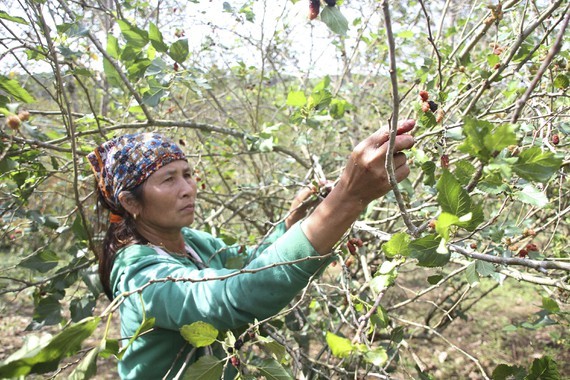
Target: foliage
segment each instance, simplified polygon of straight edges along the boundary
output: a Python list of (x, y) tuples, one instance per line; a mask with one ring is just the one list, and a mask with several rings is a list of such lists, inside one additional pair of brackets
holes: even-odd
[[(79, 4), (54, 0), (19, 2), (4, 0), (5, 11), (0, 11), (1, 46), (0, 65), (0, 201), (1, 295), (27, 297), (34, 312), (26, 330), (30, 341), (0, 363), (1, 377), (64, 371), (73, 379), (95, 377), (97, 359), (118, 360), (129, 341), (120, 343), (109, 329), (117, 304), (94, 315), (95, 305), (106, 305), (98, 281), (95, 260), (107, 223), (96, 205), (93, 178), (84, 156), (111, 136), (134, 130), (157, 130), (174, 137), (193, 159), (200, 191), (194, 227), (213, 233), (230, 244), (247, 245), (261, 241), (271, 224), (285, 218), (289, 200), (299, 187), (338, 177), (353, 145), (394, 118), (416, 118), (415, 147), (408, 154), (412, 175), (393, 192), (373, 203), (335, 249), (339, 263), (313, 282), (291, 307), (273, 318), (253, 323), (246, 332), (217, 331), (205, 322), (182, 327), (182, 335), (196, 347), (220, 344), (227, 355), (208, 355), (191, 364), (186, 378), (216, 378), (238, 359), (241, 378), (300, 378), (300, 374), (333, 378), (405, 376), (416, 370), (419, 378), (430, 378), (436, 370), (423, 364), (432, 360), (421, 348), (439, 342), (470, 363), (480, 378), (555, 379), (565, 376), (564, 340), (552, 328), (568, 329), (569, 262), (568, 248), (569, 188), (566, 176), (568, 161), (570, 55), (567, 36), (569, 5), (564, 1), (445, 2), (405, 1), (401, 2), (347, 1), (321, 6), (320, 18), (308, 22), (308, 2), (226, 2), (217, 6), (198, 1), (188, 3), (128, 1), (120, 3), (89, 1)], [(520, 362), (482, 361), (445, 337), (460, 320), (467, 320), (473, 306), (492, 293), (476, 294), (481, 283), (492, 282), (498, 287), (513, 280), (531, 285), (538, 310), (529, 321), (492, 325), (497, 332), (548, 330), (558, 351)], [(350, 237), (365, 243), (352, 255), (345, 245)], [(134, 339), (154, 326), (154, 319), (146, 317)], [(420, 279), (422, 290), (404, 293), (406, 283)], [(455, 367), (442, 377), (463, 377), (462, 368)], [(36, 341), (34, 332), (52, 331), (50, 338)], [(63, 366), (68, 355), (77, 358), (75, 365)], [(89, 336), (98, 336), (96, 343), (85, 344)], [(390, 56), (396, 57), (397, 67), (390, 67)], [(99, 321), (108, 318), (103, 332)], [(238, 339), (246, 344), (235, 351)]]

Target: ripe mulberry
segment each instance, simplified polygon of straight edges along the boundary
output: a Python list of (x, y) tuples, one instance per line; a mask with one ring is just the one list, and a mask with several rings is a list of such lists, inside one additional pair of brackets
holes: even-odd
[(313, 20), (318, 17), (320, 10), (320, 0), (310, 0), (309, 9), (309, 19), (312, 20)]

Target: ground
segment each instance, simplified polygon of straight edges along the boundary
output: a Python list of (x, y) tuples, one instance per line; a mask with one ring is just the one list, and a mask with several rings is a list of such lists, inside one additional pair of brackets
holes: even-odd
[[(403, 348), (398, 368), (394, 373), (394, 379), (418, 378), (414, 366), (419, 365), (426, 370), (436, 379), (483, 379), (476, 364), (470, 357), (477, 358), (489, 376), (495, 367), (502, 363), (522, 366), (528, 369), (534, 358), (549, 355), (556, 361), (563, 379), (570, 379), (570, 339), (566, 330), (560, 324), (534, 330), (521, 328), (510, 331), (505, 327), (535, 321), (535, 315), (541, 308), (541, 297), (534, 288), (514, 281), (508, 281), (503, 285), (493, 290), (485, 297), (479, 300), (461, 317), (455, 316), (449, 326), (442, 331), (443, 338), (426, 333), (425, 329), (415, 328), (413, 336), (406, 337), (407, 348)], [(5, 359), (22, 345), (24, 336), (30, 333), (24, 331), (32, 317), (32, 310), (25, 294), (21, 294), (16, 297), (3, 296), (0, 300), (0, 361)], [(418, 302), (397, 312), (401, 317), (410, 321), (423, 322), (433, 303), (443, 296), (435, 293), (425, 298), (425, 302)], [(399, 285), (386, 297), (386, 304), (392, 302), (391, 297), (409, 296), (416, 286), (420, 288), (425, 285), (416, 280), (404, 281), (399, 279)], [(115, 359), (99, 359), (96, 379), (117, 379), (117, 375)], [(470, 292), (470, 296), (481, 294), (493, 286), (493, 281), (485, 281), (476, 289)], [(97, 329), (96, 337), (88, 341), (86, 345), (96, 345), (104, 327)], [(114, 318), (110, 335), (118, 337), (118, 319)], [(101, 312), (108, 303), (102, 298), (95, 313)], [(64, 378), (70, 373), (64, 371), (58, 378)], [(561, 304), (562, 309), (568, 311), (568, 304)], [(46, 378), (31, 375), (29, 378)]]

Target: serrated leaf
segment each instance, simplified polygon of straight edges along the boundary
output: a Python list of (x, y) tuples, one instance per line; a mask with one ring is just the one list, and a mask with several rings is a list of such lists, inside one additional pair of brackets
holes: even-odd
[(437, 200), (443, 212), (451, 214), (461, 218), (471, 213), (471, 217), (468, 221), (458, 220), (457, 225), (465, 228), (471, 231), (475, 229), (484, 219), (484, 217), (481, 205), (473, 203), (468, 193), (462, 187), (455, 177), (448, 171), (448, 170), (444, 170), (436, 186), (438, 191)]
[(523, 367), (517, 366), (511, 366), (504, 364), (500, 364), (493, 370), (492, 377), (493, 380), (507, 380), (511, 379), (516, 380), (521, 380), (527, 375), (526, 371)]
[(32, 351), (26, 356), (0, 366), (0, 378), (8, 378), (26, 375), (30, 373), (46, 373), (57, 369), (60, 360), (66, 357), (77, 353), (81, 347), (81, 343), (91, 335), (100, 322), (100, 317), (88, 318), (76, 324), (69, 326), (58, 334), (44, 347), (38, 351)]
[(16, 80), (10, 79), (8, 77), (0, 75), (0, 88), (17, 100), (26, 103), (30, 103), (35, 102), (35, 98), (31, 95), (23, 88), (19, 84)]
[(558, 74), (553, 83), (554, 87), (558, 88), (559, 89), (567, 89), (570, 85), (570, 80), (567, 75), (563, 74)]
[(421, 169), (423, 172), (424, 176), (423, 183), (428, 186), (433, 186), (435, 183), (435, 174), (436, 164), (432, 161), (427, 161), (421, 164)]
[(517, 162), (513, 166), (513, 170), (521, 177), (529, 181), (547, 182), (560, 167), (563, 159), (558, 157), (549, 151), (543, 151), (538, 147), (532, 147), (519, 154)]
[(549, 356), (543, 356), (542, 358), (538, 358), (534, 360), (529, 371), (529, 373), (525, 378), (525, 380), (561, 380), (561, 376), (558, 370), (557, 363)]
[(222, 377), (223, 369), (223, 363), (216, 357), (212, 355), (207, 355), (199, 358), (196, 362), (189, 366), (183, 378), (185, 380), (218, 380)]
[(164, 43), (162, 34), (158, 28), (154, 23), (150, 22), (149, 25), (149, 30), (148, 35), (151, 43), (154, 48), (159, 52), (163, 52), (163, 53), (168, 51), (168, 46)]
[(540, 191), (534, 186), (531, 184), (525, 184), (521, 190), (513, 193), (513, 197), (519, 200), (524, 203), (532, 205), (536, 207), (541, 208), (545, 207), (548, 203), (548, 199), (545, 193)]
[(4, 19), (10, 21), (25, 25), (29, 25), (29, 23), (24, 19), (20, 17), (15, 16), (11, 16), (7, 13), (3, 11), (0, 11), (0, 19)]
[(270, 380), (294, 380), (291, 376), (283, 367), (280, 363), (273, 359), (265, 359), (258, 365), (258, 369), (260, 373), (265, 379)]
[(377, 347), (370, 350), (368, 350), (364, 353), (364, 357), (365, 361), (369, 363), (378, 367), (382, 367), (388, 360), (388, 355), (386, 351), (383, 347)]
[(125, 39), (130, 46), (135, 49), (140, 49), (144, 47), (149, 41), (148, 33), (134, 25), (132, 25), (128, 22), (124, 20), (118, 19), (117, 22), (120, 28), (122, 34)]
[(403, 232), (393, 234), (390, 240), (382, 245), (382, 249), (388, 257), (393, 257), (397, 255), (405, 256), (409, 256), (409, 244), (412, 238), (407, 234)]
[(485, 137), (489, 134), (493, 127), (493, 125), (489, 122), (469, 117), (465, 117), (464, 121), (463, 132), (465, 136), (465, 140), (458, 148), (459, 151), (466, 153), (478, 158), (484, 162), (488, 162), (491, 156), (491, 153), (487, 148), (485, 144)]
[(450, 259), (450, 253), (438, 253), (438, 249), (442, 240), (434, 234), (430, 234), (415, 240), (410, 243), (410, 256), (418, 260), (418, 265), (426, 267), (440, 267), (446, 265)]
[(268, 338), (262, 343), (260, 343), (264, 349), (274, 355), (278, 361), (280, 361), (284, 359), (287, 352), (285, 346), (270, 338)]
[(542, 307), (550, 313), (556, 313), (560, 311), (560, 307), (557, 302), (553, 299), (549, 297), (543, 297), (542, 300)]
[(287, 98), (286, 105), (296, 107), (301, 107), (305, 105), (307, 103), (307, 99), (303, 91), (290, 91), (288, 94)]
[(189, 325), (185, 325), (181, 327), (180, 331), (182, 336), (191, 344), (195, 347), (204, 347), (209, 345), (215, 342), (219, 332), (215, 327), (208, 323), (202, 321), (198, 321)]
[(460, 223), (458, 216), (446, 212), (442, 212), (439, 216), (437, 220), (436, 227), (436, 232), (446, 240), (449, 240), (449, 231), (451, 226), (456, 225)]
[(479, 260), (475, 260), (475, 267), (480, 276), (481, 276), (485, 277), (490, 275), (495, 272), (495, 268), (493, 264), (491, 263)]
[(466, 278), (470, 285), (474, 285), (478, 283), (479, 283), (479, 275), (476, 269), (476, 265), (473, 261), (466, 269), (465, 274)]
[(85, 380), (90, 379), (96, 374), (97, 370), (97, 359), (100, 351), (100, 347), (96, 347), (89, 352), (74, 369), (72, 373), (67, 377), (67, 380)]
[(179, 63), (183, 63), (188, 57), (189, 53), (189, 47), (187, 39), (179, 39), (172, 44), (168, 52), (169, 56), (175, 61)]
[(331, 332), (327, 332), (326, 336), (326, 340), (328, 345), (331, 349), (333, 355), (340, 358), (348, 357), (354, 349), (352, 344), (350, 340), (339, 336)]
[(518, 143), (514, 130), (513, 126), (508, 124), (504, 124), (497, 127), (484, 137), (484, 144), (488, 151), (492, 153), (495, 152), (499, 152), (510, 145), (514, 145)]
[(323, 8), (320, 14), (320, 18), (327, 26), (330, 30), (337, 34), (344, 36), (347, 34), (348, 28), (348, 21), (340, 11), (338, 7), (333, 7), (327, 6)]
[(44, 273), (57, 266), (59, 261), (59, 257), (52, 251), (47, 250), (43, 250), (21, 261), (18, 265), (26, 268), (36, 270), (42, 273)]

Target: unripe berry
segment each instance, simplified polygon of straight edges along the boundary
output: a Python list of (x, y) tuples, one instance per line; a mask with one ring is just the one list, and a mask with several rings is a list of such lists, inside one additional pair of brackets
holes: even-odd
[(11, 129), (15, 130), (19, 129), (21, 122), (20, 118), (18, 116), (14, 115), (11, 115), (7, 117), (6, 123)]
[(422, 101), (426, 102), (429, 98), (429, 93), (427, 91), (423, 90), (419, 92), (419, 95)]
[(25, 110), (23, 110), (18, 113), (18, 118), (23, 122), (29, 120), (30, 116), (30, 115), (29, 111)]
[(442, 168), (447, 169), (449, 166), (449, 156), (447, 154), (443, 154), (440, 159), (441, 166)]
[(421, 108), (424, 113), (428, 112), (430, 110), (430, 106), (428, 102), (427, 101), (423, 101), (425, 102), (422, 102)]

